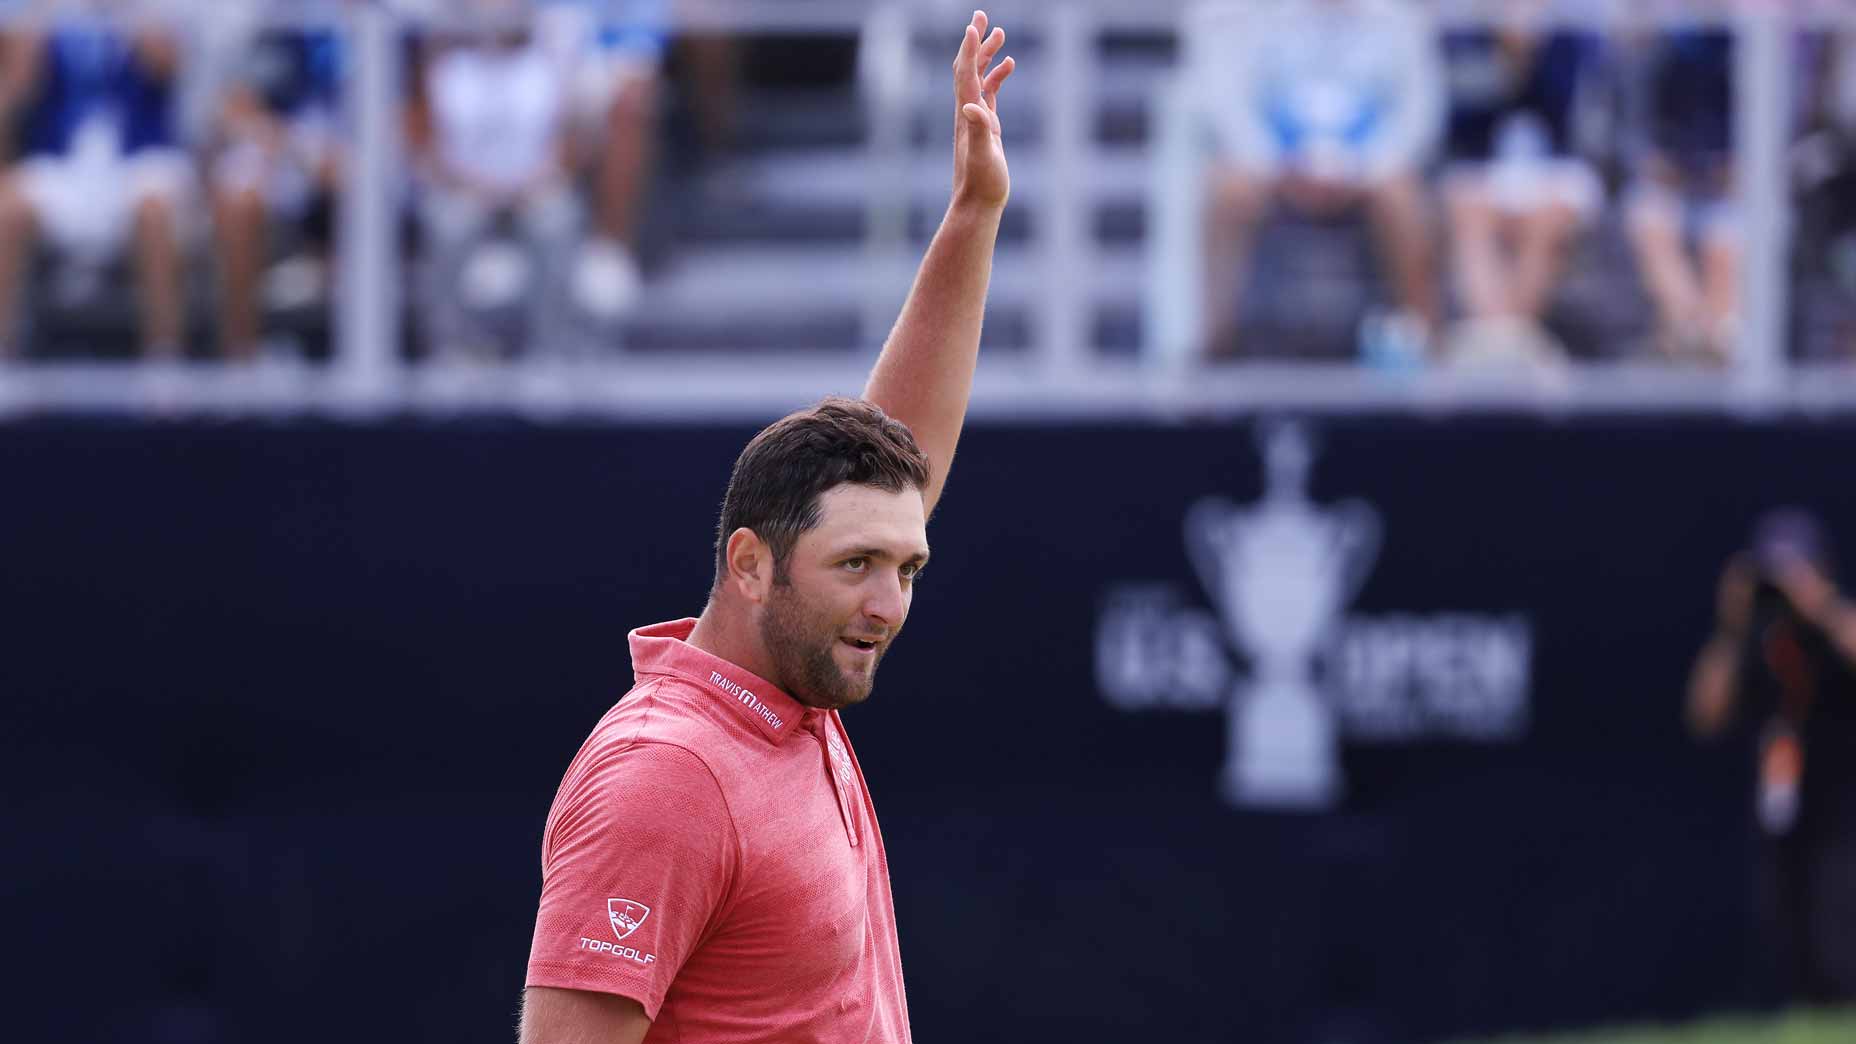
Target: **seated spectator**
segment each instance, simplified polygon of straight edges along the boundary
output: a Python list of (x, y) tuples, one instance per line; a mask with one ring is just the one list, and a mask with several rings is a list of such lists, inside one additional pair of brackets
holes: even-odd
[(1733, 42), (1725, 28), (1667, 32), (1656, 40), (1643, 67), (1640, 144), (1628, 206), (1632, 243), (1658, 318), (1657, 349), (1668, 358), (1721, 364), (1731, 359), (1737, 342), (1742, 240), (1735, 194), (1731, 135)]
[(1795, 72), (1800, 104), (1795, 121), (1799, 132), (1790, 150), (1789, 161), (1796, 211), (1793, 223), (1795, 262), (1792, 294), (1795, 329), (1794, 351), (1800, 360), (1849, 362), (1856, 359), (1856, 28), (1802, 34)]
[(659, 72), (668, 34), (665, 0), (631, 0), (618, 4), (596, 4), (588, 0), (557, 0), (543, 12), (552, 50), (577, 56), (571, 102), (577, 166), (591, 171), (593, 188), (593, 233), (583, 248), (574, 276), (574, 301), (589, 314), (607, 320), (620, 318), (634, 306), (641, 288), (635, 245), (638, 206), (647, 185), (654, 157)]
[[(572, 189), (568, 124), (574, 58), (549, 49), (523, 18), (526, 9), (514, 0), (474, 0), (462, 14), (472, 20), (461, 29), (444, 31), (421, 44), (415, 57), (410, 122), (418, 180), (418, 214), (424, 241), (424, 294), (428, 337), (439, 355), (484, 354), (495, 341), (473, 318), (476, 313), (522, 301), (526, 342), (548, 351), (566, 347), (565, 301), (561, 295), (581, 224), (580, 207)], [(498, 226), (513, 225), (513, 243)]]
[(1447, 214), (1454, 286), (1467, 321), (1452, 333), (1446, 353), (1460, 362), (1487, 359), (1556, 360), (1563, 351), (1541, 324), (1579, 231), (1601, 206), (1604, 189), (1591, 165), (1578, 156), (1574, 135), (1581, 83), (1597, 52), (1597, 40), (1575, 32), (1544, 33), (1524, 27), (1531, 0), (1509, 5), (1510, 24), (1496, 29), (1453, 31), (1443, 39), (1450, 105), (1442, 189)]
[[(178, 359), (183, 349), (182, 216), (194, 190), (192, 160), (178, 143), (172, 102), (180, 49), (170, 34), (151, 28), (120, 31), (91, 24), (53, 22), (48, 26), (26, 25), (0, 41), (0, 103), (12, 110), (20, 157), (0, 184), (0, 356), (19, 352), (21, 289), (40, 233), (65, 256), (79, 277), (93, 274), (114, 259), (128, 241), (132, 245), (144, 356), (153, 359)], [(104, 14), (133, 14), (114, 5)]]
[(1364, 212), (1390, 273), (1398, 312), (1396, 323), (1376, 325), (1402, 331), (1412, 353), (1421, 353), (1435, 324), (1437, 309), (1428, 216), (1418, 175), (1440, 123), (1441, 95), (1430, 28), (1419, 10), (1403, 0), (1270, 0), (1205, 23), (1213, 38), (1200, 41), (1201, 67), (1190, 69), (1196, 106), (1207, 112), (1217, 155), (1209, 181), (1204, 270), (1208, 357), (1228, 356), (1240, 351), (1236, 304), (1248, 282), (1256, 230), (1273, 205), (1284, 204), (1314, 217)]
[(224, 354), (230, 359), (249, 360), (257, 356), (260, 334), (260, 283), (268, 264), (268, 231), (273, 218), (289, 222), (302, 231), (301, 253), (274, 271), (273, 289), (289, 297), (314, 299), (326, 288), (336, 201), (342, 163), (339, 131), (344, 59), (340, 35), (333, 30), (267, 29), (243, 41), (219, 114), (219, 147), (211, 168), (220, 287), (219, 333)]

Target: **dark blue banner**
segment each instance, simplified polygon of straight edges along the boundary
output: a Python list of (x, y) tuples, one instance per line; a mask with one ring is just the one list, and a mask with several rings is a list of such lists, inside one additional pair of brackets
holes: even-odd
[[(1813, 507), (1837, 534), (1856, 534), (1856, 425), (1679, 420), (1347, 419), (1259, 425), (974, 427), (930, 532), (935, 559), (870, 704), (847, 715), (889, 843), (911, 1011), (920, 1041), (1424, 1041), (1456, 1034), (1682, 1015), (1757, 1002), (1752, 756), (1747, 736), (1700, 746), (1681, 722), (1689, 664), (1712, 628), (1715, 577), (1761, 511), (1783, 503)], [(0, 781), (4, 782), (6, 973), (21, 1041), (511, 1040), (538, 888), (540, 830), (560, 774), (594, 721), (628, 687), (627, 629), (701, 610), (721, 489), (748, 427), (448, 425), (129, 425), (59, 422), (0, 429)]]

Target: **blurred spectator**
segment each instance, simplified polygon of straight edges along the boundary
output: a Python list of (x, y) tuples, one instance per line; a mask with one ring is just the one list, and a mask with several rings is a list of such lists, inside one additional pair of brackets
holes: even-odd
[(59, 4), (46, 20), (30, 15), (0, 42), (0, 104), (11, 116), (20, 156), (0, 184), (0, 356), (18, 353), (20, 292), (40, 234), (66, 257), (65, 276), (80, 286), (69, 294), (77, 297), (129, 243), (133, 250), (143, 352), (149, 358), (178, 359), (183, 348), (182, 221), (195, 189), (193, 161), (178, 143), (173, 94), (181, 53), (170, 33), (139, 21), (139, 5), (123, 0)]
[[(257, 355), (260, 332), (260, 295), (296, 306), (321, 298), (327, 289), (335, 206), (342, 166), (340, 121), (344, 59), (342, 37), (334, 29), (266, 28), (247, 35), (240, 43), (219, 111), (218, 148), (211, 166), (216, 241), (220, 278), (220, 339), (227, 358), (249, 360)], [(270, 228), (277, 218), (301, 233), (297, 253), (274, 269), (269, 266)]]
[(1794, 225), (1796, 265), (1796, 316), (1799, 354), (1808, 359), (1856, 360), (1856, 30), (1809, 33), (1802, 37), (1798, 65), (1800, 103), (1797, 115), (1798, 136), (1790, 155), (1791, 176), (1799, 212)]
[(658, 79), (668, 32), (665, 0), (628, 0), (622, 3), (600, 3), (595, 0), (556, 0), (544, 13), (551, 51), (577, 56), (571, 102), (577, 165), (591, 170), (594, 191), (594, 229), (575, 266), (574, 301), (589, 314), (609, 321), (631, 310), (641, 289), (635, 250), (637, 212), (654, 160)]
[(1444, 39), (1450, 106), (1443, 185), (1456, 295), (1468, 320), (1452, 334), (1447, 353), (1453, 358), (1558, 358), (1563, 351), (1541, 324), (1580, 228), (1601, 207), (1603, 190), (1596, 172), (1577, 152), (1575, 131), (1582, 84), (1599, 46), (1594, 38), (1575, 32), (1543, 32), (1528, 26), (1537, 3), (1522, 0), (1505, 5), (1509, 23), (1494, 29), (1450, 32)]
[(1403, 0), (1274, 0), (1242, 9), (1242, 16), (1208, 23), (1219, 36), (1204, 47), (1205, 67), (1191, 70), (1198, 106), (1209, 113), (1217, 159), (1210, 178), (1205, 246), (1205, 298), (1209, 356), (1228, 356), (1240, 350), (1236, 307), (1248, 280), (1256, 230), (1273, 203), (1281, 202), (1317, 218), (1364, 210), (1391, 276), (1398, 315), (1380, 328), (1397, 331), (1411, 353), (1421, 353), (1436, 323), (1437, 300), (1428, 216), (1418, 174), (1439, 129), (1442, 95), (1430, 28), (1420, 10)]
[(1657, 349), (1668, 358), (1720, 363), (1730, 360), (1737, 342), (1742, 240), (1735, 194), (1732, 148), (1733, 40), (1728, 29), (1709, 28), (1669, 31), (1655, 40), (1640, 66), (1641, 141), (1628, 205), (1631, 237), (1658, 318)]
[[(705, 162), (719, 161), (733, 145), (737, 129), (738, 94), (745, 56), (740, 40), (732, 33), (711, 28), (692, 27), (678, 33), (672, 62), (680, 69), (679, 86), (686, 95), (687, 107), (693, 118), (700, 158)], [(686, 0), (682, 10), (687, 11), (704, 0)]]
[(497, 340), (479, 319), (489, 311), (520, 305), (525, 318), (521, 342), (557, 352), (568, 345), (563, 294), (583, 216), (572, 187), (569, 124), (576, 55), (549, 48), (528, 19), (527, 6), (517, 0), (472, 0), (451, 14), (457, 23), (424, 40), (415, 54), (410, 129), (420, 185), (418, 212), (425, 248), (423, 290), (429, 341), (441, 356), (486, 354)]
[(1756, 730), (1759, 753), (1756, 813), (1765, 840), (1761, 918), (1787, 999), (1817, 1003), (1845, 1003), (1856, 999), (1856, 821), (1856, 611), (1835, 586), (1832, 549), (1820, 522), (1804, 512), (1788, 510), (1770, 513), (1757, 523), (1751, 548), (1730, 558), (1719, 583), (1717, 631), (1700, 652), (1691, 675), (1687, 712), (1691, 729), (1704, 738), (1723, 733), (1739, 711)]

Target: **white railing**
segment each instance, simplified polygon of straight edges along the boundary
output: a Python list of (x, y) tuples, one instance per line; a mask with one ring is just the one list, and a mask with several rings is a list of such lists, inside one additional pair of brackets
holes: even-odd
[[(398, 169), (399, 35), (406, 27), (454, 18), (445, 4), (279, 4), (277, 19), (340, 24), (356, 45), (350, 113), (355, 146), (339, 236), (344, 293), (338, 300), (334, 365), (255, 366), (19, 363), (0, 371), (0, 413), (174, 411), (222, 414), (507, 411), (542, 416), (766, 416), (829, 391), (855, 391), (902, 295), (920, 245), (907, 236), (911, 172), (924, 165), (946, 170), (943, 142), (913, 145), (907, 123), (928, 98), (946, 95), (946, 65), (920, 60), (914, 40), (931, 31), (953, 41), (970, 7), (952, 3), (866, 3), (849, 0), (684, 0), (673, 8), (679, 28), (751, 32), (820, 31), (862, 34), (867, 52), (859, 83), (871, 123), (865, 147), (868, 268), (885, 276), (868, 280), (861, 351), (833, 357), (704, 352), (698, 358), (619, 352), (595, 362), (527, 359), (477, 367), (412, 365), (398, 356), (401, 273), (394, 245), (393, 173)], [(1841, 411), (1856, 407), (1856, 371), (1792, 366), (1785, 355), (1790, 204), (1783, 166), (1790, 92), (1785, 47), (1798, 26), (1856, 25), (1856, 3), (1583, 4), (1555, 15), (1581, 24), (1642, 25), (1645, 18), (1705, 17), (1731, 23), (1739, 33), (1737, 135), (1741, 198), (1747, 214), (1744, 344), (1727, 374), (1677, 371), (1652, 363), (1573, 366), (1550, 381), (1429, 370), (1393, 375), (1347, 365), (1260, 363), (1205, 369), (1100, 357), (1091, 344), (1092, 288), (1113, 275), (1090, 228), (1097, 201), (1089, 173), (1107, 158), (1091, 132), (1101, 72), (1095, 42), (1106, 31), (1172, 30), (1184, 3), (1121, 4), (1100, 0), (1034, 3), (993, 4), (994, 21), (1038, 42), (1035, 63), (1005, 103), (1005, 116), (1041, 108), (1042, 137), (1021, 165), (1040, 174), (1013, 199), (1033, 217), (1028, 273), (1034, 338), (1028, 354), (983, 359), (973, 401), (976, 414), (1005, 417), (1126, 416), (1186, 417), (1288, 408), (1324, 410), (1596, 410)], [(1196, 215), (1179, 197), (1157, 197), (1149, 203), (1149, 234), (1163, 241), (1190, 243)], [(1189, 282), (1190, 249), (1151, 262), (1142, 296), (1156, 299)], [(1439, 2), (1439, 20), (1477, 23), (1499, 13), (1500, 3)], [(1151, 148), (1164, 149), (1173, 109), (1161, 94), (1151, 100)], [(17, 17), (26, 4), (0, 4), (0, 18)]]

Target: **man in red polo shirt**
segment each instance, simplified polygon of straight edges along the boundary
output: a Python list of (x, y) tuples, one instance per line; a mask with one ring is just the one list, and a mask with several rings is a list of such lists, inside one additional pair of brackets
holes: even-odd
[(860, 767), (838, 711), (868, 697), (880, 659), (906, 619), (914, 581), (929, 557), (924, 525), (944, 487), (970, 394), (996, 234), (1010, 188), (995, 102), (1014, 62), (995, 61), (1005, 36), (976, 11), (954, 64), (957, 122), (953, 199), (861, 400), (829, 399), (778, 421), (753, 438), (734, 466), (718, 526), (716, 576), (703, 616), (640, 628), (629, 637), (636, 685), (598, 724), (569, 767), (549, 815), (543, 845), (543, 886), (527, 977), (521, 1033), (523, 1044), (602, 1042), (907, 1042), (911, 1039), (884, 845)]

